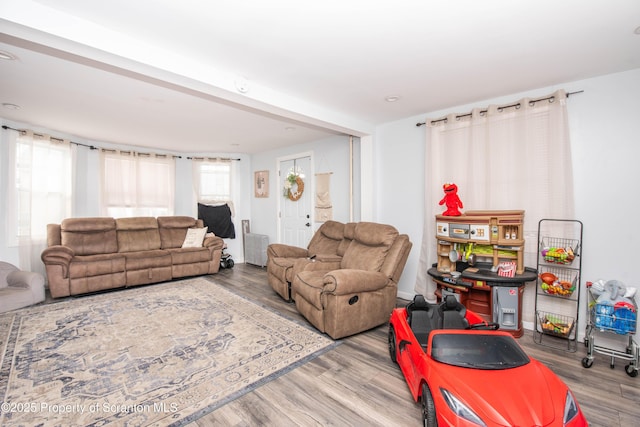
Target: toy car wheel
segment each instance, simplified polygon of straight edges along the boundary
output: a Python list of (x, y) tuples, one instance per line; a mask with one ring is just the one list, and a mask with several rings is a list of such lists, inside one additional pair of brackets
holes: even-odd
[(389, 325), (388, 340), (388, 346), (390, 357), (393, 362), (397, 364), (398, 363), (397, 359), (396, 348), (396, 340), (395, 331), (392, 325)]
[(593, 364), (593, 360), (588, 357), (586, 357), (582, 359), (582, 366), (585, 368), (590, 368)]
[(422, 409), (422, 413), (423, 425), (426, 427), (437, 427), (437, 421), (435, 411), (435, 405), (429, 388), (426, 383), (423, 383), (422, 388), (421, 403)]
[(234, 267), (234, 263), (233, 259), (227, 259), (225, 263), (225, 268), (226, 268), (230, 269)]
[(637, 377), (638, 375), (638, 371), (635, 367), (630, 364), (625, 366), (625, 372), (631, 377)]

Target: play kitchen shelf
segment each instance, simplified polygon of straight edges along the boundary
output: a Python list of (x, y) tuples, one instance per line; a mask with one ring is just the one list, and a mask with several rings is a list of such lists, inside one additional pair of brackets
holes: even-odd
[(452, 216), (436, 215), (437, 267), (438, 271), (444, 273), (456, 271), (456, 262), (465, 261), (472, 255), (491, 259), (492, 267), (496, 271), (502, 262), (515, 264), (515, 274), (522, 274), (525, 270), (523, 261), (524, 249), (523, 226), (524, 210), (480, 210), (478, 211), (468, 211), (459, 216)]
[(579, 317), (582, 243), (583, 224), (577, 220), (551, 219), (541, 219), (538, 224), (537, 273), (538, 273), (535, 303), (535, 325), (533, 334), (534, 342), (544, 345), (573, 352), (577, 351), (577, 326)]

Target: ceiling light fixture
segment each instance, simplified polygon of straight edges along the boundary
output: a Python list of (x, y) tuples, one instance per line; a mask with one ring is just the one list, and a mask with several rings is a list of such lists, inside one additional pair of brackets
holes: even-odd
[(400, 100), (401, 97), (398, 95), (390, 95), (385, 97), (385, 101), (390, 102), (395, 102), (399, 100)]
[(18, 105), (10, 103), (2, 103), (2, 106), (7, 109), (14, 110), (18, 110), (22, 108)]
[(8, 52), (4, 51), (0, 51), (0, 59), (7, 60), (16, 60), (17, 58), (16, 56)]

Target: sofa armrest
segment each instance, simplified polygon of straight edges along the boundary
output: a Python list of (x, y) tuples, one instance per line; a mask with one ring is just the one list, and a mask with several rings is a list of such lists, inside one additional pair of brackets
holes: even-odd
[(310, 256), (310, 255), (307, 249), (288, 245), (284, 244), (273, 243), (273, 244), (268, 245), (267, 251), (269, 256), (274, 258), (278, 257), (289, 258), (305, 258)]
[(342, 295), (360, 292), (365, 292), (378, 290), (384, 288), (389, 282), (389, 278), (382, 273), (373, 271), (350, 269), (339, 269), (328, 272), (323, 278), (324, 286), (324, 291), (338, 295)]
[(41, 253), (41, 258), (45, 265), (59, 265), (62, 267), (64, 278), (68, 277), (69, 265), (75, 254), (71, 248), (64, 246), (59, 245), (55, 245), (47, 248)]
[(224, 240), (221, 238), (217, 236), (208, 236), (210, 237), (205, 237), (203, 241), (203, 247), (210, 248), (217, 250), (217, 249), (222, 250), (224, 246)]

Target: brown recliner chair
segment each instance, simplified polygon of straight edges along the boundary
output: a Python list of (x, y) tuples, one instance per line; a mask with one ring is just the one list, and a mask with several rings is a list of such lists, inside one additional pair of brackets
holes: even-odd
[(267, 249), (267, 263), (268, 283), (286, 301), (292, 300), (291, 283), (297, 271), (301, 271), (307, 263), (326, 263), (334, 268), (340, 263), (341, 257), (340, 252), (344, 253), (348, 242), (344, 242), (345, 223), (330, 220), (322, 224), (313, 236), (306, 249), (289, 245), (276, 243), (269, 245)]
[(312, 266), (307, 266), (294, 277), (291, 291), (295, 293), (295, 303), (298, 311), (319, 330), (336, 339), (362, 332), (387, 322), (396, 304), (398, 282), (407, 260), (412, 244), (406, 234), (400, 234), (393, 226), (366, 222), (360, 222), (355, 225), (354, 235), (341, 260), (339, 268), (331, 270), (319, 270)]

